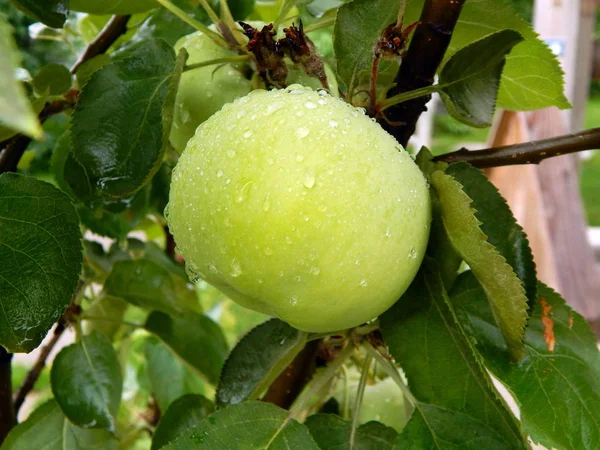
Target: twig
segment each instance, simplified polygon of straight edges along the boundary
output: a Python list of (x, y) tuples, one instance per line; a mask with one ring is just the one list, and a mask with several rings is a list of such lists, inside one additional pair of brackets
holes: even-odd
[[(446, 52), (463, 5), (466, 0), (426, 0), (421, 15), (419, 23), (416, 28), (406, 55), (403, 60), (395, 80), (396, 86), (388, 92), (388, 97), (432, 85), (438, 68)], [(422, 112), (426, 110), (426, 104), (431, 96), (425, 96), (390, 107), (387, 111), (381, 125), (385, 128), (405, 147), (414, 132), (417, 121)]]
[(34, 365), (27, 374), (21, 386), (17, 392), (14, 401), (15, 416), (18, 413), (25, 400), (26, 396), (31, 392), (42, 371), (45, 366), (46, 361), (49, 355), (62, 335), (66, 328), (65, 322), (61, 319), (57, 323), (51, 338), (49, 342), (42, 348)]
[(72, 67), (70, 73), (75, 74), (80, 66), (85, 62), (100, 54), (105, 53), (116, 40), (127, 31), (127, 23), (131, 16), (129, 15), (114, 15), (91, 43), (87, 47)]
[(465, 161), (478, 168), (486, 168), (510, 165), (527, 164), (537, 164), (548, 158), (587, 150), (600, 149), (600, 127), (580, 132), (548, 139), (541, 140), (474, 151), (470, 151), (464, 148), (454, 152), (435, 157), (433, 161), (441, 161), (449, 163)]

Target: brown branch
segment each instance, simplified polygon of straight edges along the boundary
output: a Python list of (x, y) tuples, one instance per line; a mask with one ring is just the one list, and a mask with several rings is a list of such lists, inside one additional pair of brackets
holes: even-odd
[(16, 415), (13, 407), (12, 398), (11, 360), (13, 355), (0, 346), (0, 446), (12, 428), (16, 423)]
[[(438, 68), (446, 52), (463, 5), (466, 0), (426, 0), (421, 15), (408, 49), (395, 80), (396, 86), (388, 92), (388, 98), (406, 92), (432, 85)], [(431, 96), (424, 96), (391, 107), (387, 109), (381, 121), (381, 125), (396, 138), (401, 145), (406, 147), (409, 139), (414, 133), (417, 121), (422, 112), (426, 110), (426, 104)]]
[(474, 151), (470, 151), (464, 148), (454, 152), (435, 157), (433, 161), (441, 161), (449, 163), (464, 161), (478, 168), (486, 168), (510, 165), (527, 164), (537, 164), (548, 158), (587, 150), (600, 149), (600, 127), (579, 132), (547, 139)]
[(100, 54), (105, 53), (117, 39), (127, 31), (127, 24), (131, 16), (129, 15), (114, 15), (91, 43), (87, 47), (72, 67), (71, 69), (71, 73), (75, 74), (80, 66), (85, 62)]
[(61, 318), (57, 323), (51, 338), (49, 342), (42, 348), (34, 365), (27, 374), (15, 397), (14, 406), (15, 414), (18, 414), (19, 411), (24, 402), (26, 397), (32, 390), (42, 371), (45, 366), (46, 360), (65, 330), (66, 328), (65, 323)]

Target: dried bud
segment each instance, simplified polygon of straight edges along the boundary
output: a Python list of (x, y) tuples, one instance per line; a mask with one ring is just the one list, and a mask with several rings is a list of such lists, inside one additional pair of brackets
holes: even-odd
[(275, 39), (276, 32), (272, 24), (266, 25), (260, 30), (256, 29), (247, 23), (239, 22), (245, 35), (250, 38), (246, 48), (253, 54), (257, 70), (267, 86), (274, 86), (280, 88), (285, 87), (288, 70), (284, 60), (284, 54), (279, 44)]
[(279, 41), (281, 46), (285, 49), (291, 60), (295, 63), (299, 64), (308, 75), (319, 79), (324, 88), (328, 88), (327, 79), (323, 62), (317, 53), (314, 44), (306, 35), (303, 30), (303, 25), (301, 20), (298, 28), (293, 25), (288, 28), (284, 28), (285, 37)]

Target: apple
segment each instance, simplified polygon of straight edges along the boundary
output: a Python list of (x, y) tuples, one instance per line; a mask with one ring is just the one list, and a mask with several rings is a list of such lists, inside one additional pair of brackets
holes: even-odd
[[(187, 71), (182, 75), (176, 100), (174, 118), (170, 138), (170, 142), (177, 151), (181, 153), (199, 125), (220, 109), (223, 105), (248, 94), (253, 88), (251, 78), (242, 73), (240, 64), (224, 64), (207, 66)], [(186, 49), (189, 55), (187, 62), (188, 65), (212, 60), (238, 56), (234, 51), (222, 47), (214, 42), (202, 32), (195, 32), (181, 38), (174, 47), (177, 52), (182, 48)], [(320, 82), (315, 78), (308, 76), (304, 71), (287, 60), (289, 71), (287, 78), (290, 84), (297, 83), (313, 87), (320, 87)], [(331, 92), (337, 92), (336, 76), (327, 65), (326, 70)], [(249, 22), (256, 28), (262, 28), (265, 24), (261, 22)], [(261, 87), (265, 87), (261, 80)]]
[(70, 10), (74, 11), (83, 12), (96, 15), (121, 14), (128, 14), (144, 12), (153, 8), (160, 6), (155, 0), (129, 0), (125, 1), (121, 0), (70, 0), (68, 4)]
[(325, 332), (350, 328), (371, 320), (389, 308), (404, 292), (413, 279), (422, 261), (428, 240), (431, 210), (427, 181), (410, 156), (393, 138), (363, 112), (324, 91), (293, 85), (284, 90), (256, 90), (224, 107), (200, 126), (182, 154), (174, 171), (166, 215), (177, 245), (193, 278), (202, 278), (242, 305), (254, 310), (278, 317), (302, 331)]

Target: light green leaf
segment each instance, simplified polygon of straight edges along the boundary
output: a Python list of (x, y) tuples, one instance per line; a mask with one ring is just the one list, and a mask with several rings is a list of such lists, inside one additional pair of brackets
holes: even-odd
[(29, 352), (38, 346), (48, 331), (67, 308), (76, 289), (82, 265), (81, 233), (77, 214), (68, 196), (50, 184), (31, 177), (27, 177), (11, 173), (0, 174), (0, 344), (13, 352)]
[(312, 438), (307, 427), (293, 419), (288, 421), (287, 412), (271, 404), (259, 402), (245, 402), (216, 411), (198, 425), (190, 429), (181, 437), (162, 449), (169, 450), (188, 450), (200, 448), (207, 450), (246, 450), (255, 449), (282, 450), (299, 449), (306, 450), (320, 450)]
[(595, 338), (584, 318), (571, 309), (557, 293), (543, 284), (539, 283), (536, 301), (526, 330), (525, 345), (526, 357), (518, 364), (513, 364), (507, 357), (502, 336), (495, 322), (484, 292), (480, 284), (471, 272), (464, 272), (457, 280), (451, 292), (451, 300), (467, 331), (472, 335), (487, 366), (508, 388), (514, 395), (519, 405), (523, 427), (535, 442), (549, 448), (572, 450), (596, 450), (600, 441), (600, 356)]
[(102, 428), (114, 433), (116, 429), (115, 416), (119, 407), (123, 383), (119, 361), (110, 341), (104, 336), (96, 331), (91, 334), (83, 337), (79, 341), (64, 348), (57, 356), (52, 366), (51, 377), (52, 390), (56, 400), (65, 415), (74, 423), (83, 428)]
[(528, 448), (520, 432), (517, 421), (501, 401), (479, 359), (452, 310), (440, 276), (432, 260), (427, 259), (408, 290), (393, 307), (380, 317), (381, 330), (391, 354), (404, 371), (415, 403), (415, 409), (411, 418), (397, 441), (397, 449), (524, 450)]
[(28, 99), (24, 88), (15, 76), (16, 69), (20, 66), (20, 56), (12, 36), (12, 28), (3, 15), (0, 15), (0, 55), (2, 55), (2, 64), (0, 64), (0, 125), (4, 126), (37, 139), (43, 137), (43, 130), (39, 121)]
[(67, 17), (68, 9), (68, 0), (46, 0), (42, 1), (36, 0), (10, 0), (11, 3), (18, 9), (37, 21), (41, 22), (49, 27), (56, 28), (62, 28)]
[(527, 298), (522, 283), (506, 260), (489, 241), (481, 229), (481, 223), (476, 216), (476, 212), (472, 205), (472, 199), (465, 193), (461, 184), (452, 177), (438, 170), (431, 176), (431, 181), (439, 196), (443, 222), (451, 242), (456, 250), (471, 268), (484, 287), (498, 323), (502, 331), (512, 358), (518, 361), (523, 355), (523, 347), (524, 329), (527, 318)]
[(63, 64), (51, 63), (42, 67), (34, 77), (32, 83), (36, 93), (41, 94), (49, 90), (49, 95), (59, 95), (65, 93), (70, 89), (72, 82), (72, 74)]
[(279, 319), (272, 319), (258, 326), (249, 332), (236, 346), (232, 351), (224, 365), (220, 377), (216, 395), (216, 402), (218, 406), (238, 403), (248, 399), (257, 399), (264, 391), (305, 346), (307, 339), (307, 334), (293, 328)]
[(152, 391), (161, 410), (166, 411), (172, 403), (182, 396), (189, 394), (205, 394), (205, 383), (198, 374), (189, 367), (189, 366), (176, 356), (174, 352), (154, 336), (150, 336), (145, 340), (144, 351), (147, 362), (147, 373)]
[(85, 315), (95, 319), (86, 321), (86, 325), (85, 330), (88, 335), (96, 331), (102, 334), (112, 341), (115, 335), (121, 327), (120, 320), (121, 322), (128, 306), (127, 302), (120, 298), (107, 295), (103, 295), (97, 297), (85, 310)]
[(225, 359), (228, 352), (228, 348), (225, 338), (221, 329), (217, 324), (207, 317), (190, 310), (186, 310), (180, 315), (172, 317), (158, 311), (153, 311), (149, 316), (144, 327), (163, 341), (181, 358), (205, 376), (209, 382), (216, 384)]
[(108, 432), (104, 430), (80, 428), (71, 423), (63, 414), (55, 400), (51, 400), (36, 409), (27, 420), (14, 427), (2, 446), (2, 450), (119, 450), (119, 442)]

